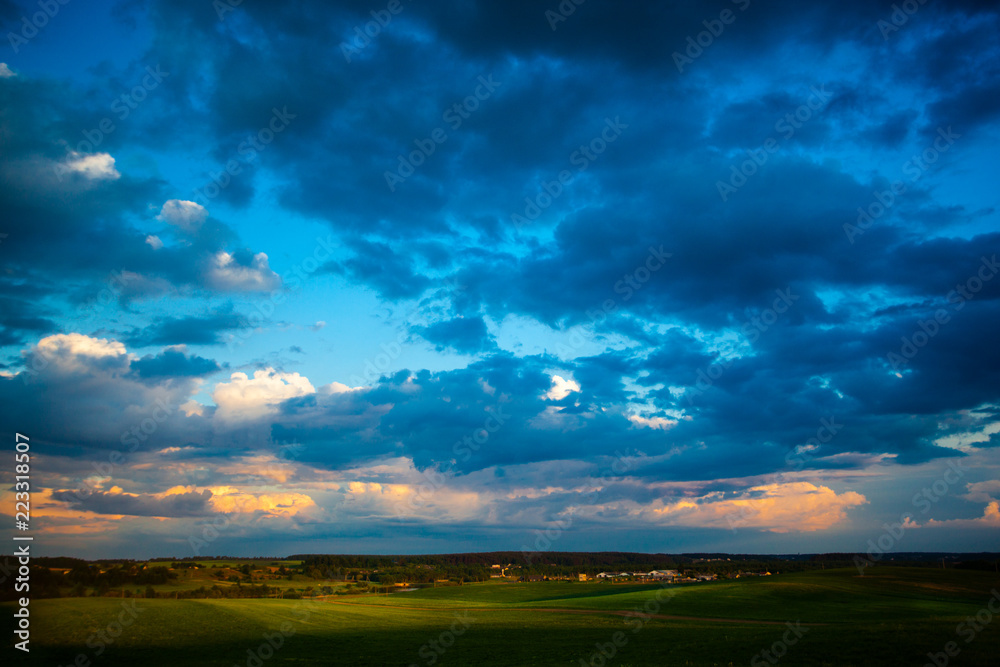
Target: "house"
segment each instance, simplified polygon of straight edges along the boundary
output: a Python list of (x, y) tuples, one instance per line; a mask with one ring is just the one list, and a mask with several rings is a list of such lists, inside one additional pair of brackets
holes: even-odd
[(588, 581), (589, 577), (586, 573), (580, 573), (578, 576), (578, 580), (582, 582)]
[(676, 570), (653, 570), (645, 575), (653, 579), (663, 580), (664, 579), (673, 579), (678, 577), (680, 573)]

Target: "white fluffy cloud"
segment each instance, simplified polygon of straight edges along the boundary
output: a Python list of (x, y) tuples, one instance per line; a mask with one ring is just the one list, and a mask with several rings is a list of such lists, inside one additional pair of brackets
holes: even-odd
[(30, 352), (35, 360), (35, 366), (54, 366), (65, 372), (78, 372), (91, 369), (95, 364), (120, 361), (122, 365), (128, 364), (128, 354), (124, 345), (118, 341), (94, 338), (78, 333), (58, 334), (42, 338)]
[(191, 201), (173, 199), (165, 202), (157, 219), (177, 227), (188, 233), (196, 232), (207, 218), (208, 214), (207, 210), (199, 204)]
[(224, 420), (231, 421), (244, 419), (253, 420), (263, 416), (276, 414), (279, 403), (290, 398), (315, 393), (315, 389), (308, 379), (296, 373), (282, 373), (271, 368), (255, 371), (252, 379), (242, 372), (236, 372), (231, 375), (230, 382), (217, 384), (212, 397), (218, 407), (216, 416)]
[(115, 169), (115, 159), (108, 153), (83, 154), (73, 151), (62, 164), (57, 167), (57, 173), (74, 173), (79, 174), (90, 180), (117, 180), (122, 175)]
[(0, 78), (10, 78), (16, 76), (16, 75), (9, 67), (6, 63), (0, 62)]
[(655, 416), (651, 417), (646, 417), (639, 415), (630, 415), (628, 418), (630, 421), (638, 426), (654, 429), (667, 430), (677, 425), (678, 421)]
[(552, 385), (549, 391), (545, 394), (545, 398), (552, 400), (560, 400), (566, 397), (572, 392), (580, 392), (581, 389), (578, 383), (571, 379), (567, 380), (558, 375), (552, 375)]
[(219, 251), (211, 258), (207, 272), (206, 279), (209, 285), (217, 290), (236, 292), (271, 291), (281, 286), (281, 278), (269, 268), (268, 256), (264, 253), (257, 253), (249, 266), (239, 264), (233, 255), (224, 251)]

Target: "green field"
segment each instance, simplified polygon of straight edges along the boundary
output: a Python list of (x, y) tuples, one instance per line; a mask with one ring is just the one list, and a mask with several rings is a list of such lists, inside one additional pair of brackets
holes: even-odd
[[(32, 601), (32, 659), (22, 664), (69, 665), (80, 655), (92, 665), (298, 665), (559, 665), (602, 664), (598, 648), (614, 654), (607, 665), (925, 665), (928, 652), (939, 653), (953, 640), (961, 651), (947, 665), (997, 665), (1000, 652), (1000, 617), (975, 630), (956, 631), (956, 626), (985, 609), (993, 590), (1000, 590), (1000, 578), (993, 573), (881, 567), (870, 569), (863, 578), (854, 570), (830, 570), (671, 587), (556, 582), (478, 584), (433, 588), (387, 596), (332, 596), (323, 600), (202, 600), (71, 598)], [(130, 618), (121, 605), (135, 602), (136, 618), (98, 657), (99, 630), (116, 632), (118, 617)], [(759, 653), (776, 644), (783, 656), (773, 664)], [(624, 616), (622, 612), (644, 607), (658, 617)], [(260, 651), (269, 632), (279, 648)], [(4, 623), (11, 624), (11, 604), (3, 610)], [(798, 637), (787, 628), (786, 622), (798, 623)], [(797, 641), (783, 647), (783, 637)]]

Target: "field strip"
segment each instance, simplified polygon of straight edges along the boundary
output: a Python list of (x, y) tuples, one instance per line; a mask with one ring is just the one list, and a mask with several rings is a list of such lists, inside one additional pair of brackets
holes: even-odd
[[(472, 608), (450, 607), (419, 607), (396, 605), (378, 605), (338, 601), (323, 599), (326, 603), (351, 607), (377, 608), (381, 610), (394, 609), (442, 612), (465, 611), (469, 612), (486, 611), (511, 611), (593, 615), (608, 614), (629, 617), (652, 618), (663, 620), (699, 621), (718, 623), (785, 626), (785, 622), (779, 621), (701, 617), (658, 614), (647, 614), (626, 610), (602, 610), (559, 608), (511, 607), (476, 607)], [(824, 626), (826, 623), (800, 623), (804, 626)]]

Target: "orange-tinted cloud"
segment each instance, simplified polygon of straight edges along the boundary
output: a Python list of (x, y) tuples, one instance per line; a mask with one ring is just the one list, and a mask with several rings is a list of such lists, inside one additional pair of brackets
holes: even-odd
[(831, 528), (845, 520), (848, 509), (868, 503), (867, 499), (861, 494), (849, 491), (838, 494), (828, 487), (805, 482), (790, 482), (752, 487), (738, 496), (727, 498), (715, 493), (643, 509), (641, 513), (651, 515), (657, 522), (672, 525), (720, 528), (754, 528), (775, 532), (809, 532)]

